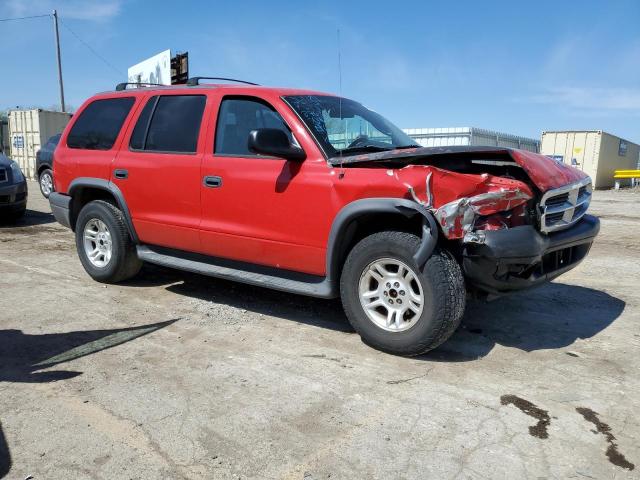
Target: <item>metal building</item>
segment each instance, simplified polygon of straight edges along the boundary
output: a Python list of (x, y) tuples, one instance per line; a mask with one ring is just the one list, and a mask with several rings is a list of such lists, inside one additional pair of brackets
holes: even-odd
[(48, 111), (40, 109), (29, 109), (27, 110), (9, 110), (8, 115), (10, 146), (10, 157), (19, 164), (25, 176), (31, 179), (36, 179), (36, 154), (51, 136), (61, 133), (71, 118), (71, 113)]
[(540, 142), (536, 139), (518, 136), (474, 127), (453, 127), (451, 128), (409, 128), (404, 130), (409, 136), (425, 147), (468, 145), (477, 146), (493, 146), (515, 148), (537, 152), (539, 152)]
[(546, 131), (542, 133), (541, 153), (552, 157), (559, 161), (572, 165), (588, 174), (592, 178), (594, 188), (608, 188), (614, 186), (614, 170), (636, 169), (640, 160), (640, 145), (599, 130), (590, 131)]

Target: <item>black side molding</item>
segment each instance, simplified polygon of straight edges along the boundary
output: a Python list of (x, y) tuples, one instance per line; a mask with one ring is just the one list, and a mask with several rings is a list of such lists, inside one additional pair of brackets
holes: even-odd
[[(108, 192), (114, 197), (119, 208), (124, 215), (131, 238), (134, 243), (139, 243), (139, 239), (132, 221), (131, 215), (123, 195), (121, 191), (116, 184), (104, 179), (89, 177), (78, 177), (71, 182), (68, 191), (69, 196), (73, 197), (75, 193), (80, 191), (84, 188), (90, 188), (103, 190)], [(70, 213), (70, 224), (72, 229), (74, 229), (75, 220), (79, 212), (76, 211), (72, 201)]]
[(51, 192), (49, 199), (50, 207), (57, 222), (68, 228), (71, 228), (70, 213), (70, 209), (71, 197), (57, 192)]
[(351, 227), (358, 218), (368, 214), (383, 213), (399, 214), (409, 218), (419, 214), (422, 218), (422, 240), (421, 245), (414, 256), (416, 263), (420, 266), (424, 265), (432, 253), (437, 243), (439, 231), (435, 220), (429, 210), (415, 201), (401, 198), (369, 198), (354, 201), (341, 209), (336, 216), (332, 225), (327, 246), (327, 277), (337, 291), (339, 281), (341, 261), (352, 234)]
[(237, 262), (224, 259), (148, 245), (138, 245), (137, 250), (138, 257), (142, 260), (150, 263), (209, 276), (235, 281), (277, 290), (320, 298), (333, 298), (338, 295), (333, 292), (326, 278), (241, 262)]

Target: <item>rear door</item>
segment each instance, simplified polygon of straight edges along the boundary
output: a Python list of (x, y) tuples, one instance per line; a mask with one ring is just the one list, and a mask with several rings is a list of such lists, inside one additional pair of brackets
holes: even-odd
[(200, 243), (198, 229), (200, 218), (200, 169), (203, 152), (203, 136), (207, 126), (202, 124), (206, 107), (206, 95), (167, 92), (166, 94), (150, 96), (135, 123), (125, 139), (125, 143), (112, 166), (111, 179), (124, 193), (140, 242), (191, 251), (198, 251)]
[(135, 97), (119, 95), (115, 97), (98, 98), (89, 101), (75, 114), (70, 127), (66, 129), (56, 151), (56, 163), (54, 167), (55, 189), (60, 192), (66, 192), (71, 181), (78, 176), (83, 177), (98, 178), (106, 180), (110, 179), (110, 167), (121, 145), (126, 128), (134, 113)]

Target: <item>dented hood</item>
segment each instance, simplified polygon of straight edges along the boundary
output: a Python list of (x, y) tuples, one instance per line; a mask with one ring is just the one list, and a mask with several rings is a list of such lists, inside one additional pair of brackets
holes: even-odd
[(559, 162), (543, 155), (523, 150), (509, 150), (511, 156), (527, 173), (534, 184), (543, 192), (576, 182), (588, 176), (588, 175), (577, 169)]
[(524, 170), (539, 190), (543, 192), (573, 183), (588, 176), (584, 172), (558, 162), (546, 156), (524, 150), (490, 147), (460, 147), (446, 147), (403, 149), (363, 154), (345, 157), (333, 157), (329, 162), (335, 165), (347, 165), (367, 162), (384, 161), (397, 161), (404, 164), (408, 164), (418, 160), (427, 160), (427, 164), (437, 166), (440, 162), (452, 157), (474, 159), (487, 159), (508, 156)]

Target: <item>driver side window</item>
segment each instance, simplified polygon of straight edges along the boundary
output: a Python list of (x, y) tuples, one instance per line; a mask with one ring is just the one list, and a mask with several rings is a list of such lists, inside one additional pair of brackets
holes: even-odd
[(278, 112), (270, 106), (260, 101), (247, 98), (229, 97), (222, 100), (217, 120), (214, 153), (220, 155), (257, 156), (248, 149), (249, 134), (253, 130), (264, 128), (270, 128), (282, 130), (293, 140), (291, 132)]

